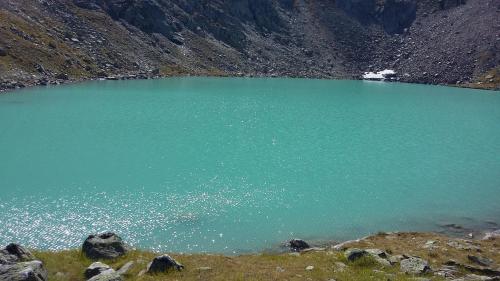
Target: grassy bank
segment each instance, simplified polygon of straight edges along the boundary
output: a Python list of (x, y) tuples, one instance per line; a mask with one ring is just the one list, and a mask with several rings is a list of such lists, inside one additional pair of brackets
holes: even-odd
[[(337, 249), (330, 246), (322, 249), (298, 253), (269, 254), (269, 253), (232, 256), (201, 254), (171, 254), (174, 258), (186, 267), (182, 272), (172, 271), (168, 273), (156, 275), (138, 275), (157, 254), (138, 250), (130, 252), (125, 256), (118, 259), (104, 262), (116, 269), (128, 262), (133, 261), (134, 265), (124, 276), (126, 280), (326, 280), (419, 280), (412, 276), (401, 272), (398, 264), (390, 266), (383, 266), (369, 256), (353, 262), (346, 261), (342, 249), (354, 247), (366, 249), (371, 248), (376, 248), (384, 250), (392, 255), (402, 254), (420, 257), (429, 261), (431, 267), (435, 272), (451, 259), (464, 264), (471, 264), (468, 255), (479, 255), (493, 260), (495, 265), (500, 264), (500, 250), (497, 240), (475, 240), (471, 241), (451, 238), (441, 235), (429, 233), (409, 233), (387, 234), (382, 233), (359, 241), (350, 242)], [(69, 250), (58, 252), (34, 252), (35, 256), (43, 261), (49, 272), (49, 280), (84, 280), (83, 271), (93, 262), (81, 254), (81, 250)], [(446, 280), (435, 274), (429, 273), (418, 277), (424, 277), (430, 280)], [(460, 269), (460, 275), (465, 275), (471, 273), (464, 269)]]

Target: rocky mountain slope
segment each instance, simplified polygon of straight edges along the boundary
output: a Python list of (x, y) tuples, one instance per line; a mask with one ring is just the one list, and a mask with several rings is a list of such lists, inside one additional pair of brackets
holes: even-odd
[(110, 79), (160, 76), (180, 74), (312, 77), (323, 78), (359, 78), (364, 71), (396, 70), (398, 81), (441, 84), (462, 84), (498, 88), (500, 84), (500, 7), (499, 0), (225, 0), (1, 0), (0, 5), (0, 89), (102, 77)]

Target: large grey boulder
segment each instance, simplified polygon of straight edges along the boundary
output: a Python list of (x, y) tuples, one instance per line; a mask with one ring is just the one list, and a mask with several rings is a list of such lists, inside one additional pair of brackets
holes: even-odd
[(111, 267), (103, 263), (99, 262), (94, 262), (85, 270), (84, 274), (87, 279), (89, 279), (93, 277), (102, 273), (107, 272), (114, 271)]
[(96, 235), (91, 235), (83, 242), (82, 250), (85, 255), (91, 259), (113, 259), (121, 256), (125, 254), (128, 250), (128, 248), (119, 236), (114, 233), (110, 232), (100, 234)]
[(34, 261), (23, 262), (19, 262), (14, 264), (6, 264), (0, 265), (0, 281), (44, 281), (48, 280), (48, 274), (41, 261), (34, 260)]
[(185, 267), (167, 254), (156, 257), (153, 260), (148, 266), (147, 271), (149, 273), (153, 273), (166, 272), (172, 269), (181, 270)]
[(417, 257), (410, 257), (407, 259), (405, 259), (400, 262), (400, 266), (401, 270), (402, 271), (409, 274), (422, 274), (430, 271), (431, 269), (428, 262), (427, 261)]
[(35, 259), (35, 258), (30, 251), (19, 245), (14, 243), (11, 243), (4, 248), (0, 250), (0, 264), (10, 264), (19, 262), (24, 261), (30, 261)]

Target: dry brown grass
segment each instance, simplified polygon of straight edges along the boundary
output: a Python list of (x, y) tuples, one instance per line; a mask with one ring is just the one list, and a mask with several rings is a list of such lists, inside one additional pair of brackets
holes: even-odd
[[(305, 252), (298, 255), (285, 253), (281, 254), (253, 254), (237, 256), (212, 255), (208, 254), (172, 254), (174, 258), (186, 266), (182, 272), (172, 271), (166, 274), (137, 276), (157, 254), (149, 252), (136, 250), (116, 260), (104, 262), (117, 269), (130, 260), (135, 262), (134, 266), (125, 277), (126, 280), (142, 280), (147, 281), (172, 280), (329, 280), (333, 278), (338, 281), (359, 280), (392, 280), (399, 281), (412, 280), (413, 276), (409, 276), (399, 272), (399, 266), (384, 267), (369, 258), (352, 263), (348, 263), (341, 252), (328, 248), (326, 250)], [(468, 254), (480, 255), (494, 260), (496, 264), (500, 264), (500, 252), (497, 240), (481, 241), (471, 241), (471, 245), (478, 247), (482, 250), (460, 250), (446, 244), (450, 241), (455, 241), (464, 244), (464, 240), (454, 239), (441, 235), (429, 233), (401, 233), (389, 234), (381, 233), (361, 241), (348, 243), (345, 247), (374, 248), (382, 249), (394, 255), (401, 254), (418, 256), (428, 260), (433, 268), (437, 269), (445, 262), (451, 259), (464, 263), (470, 263), (467, 259)], [(49, 271), (49, 280), (84, 280), (83, 274), (84, 269), (93, 262), (82, 255), (79, 249), (59, 252), (35, 252), (36, 256), (44, 262)], [(348, 265), (344, 271), (339, 271), (334, 263), (342, 262)], [(427, 249), (423, 247), (428, 240), (436, 241), (433, 249)], [(443, 280), (434, 276), (429, 275), (430, 280)], [(315, 267), (312, 271), (307, 271), (306, 267), (311, 265)], [(209, 267), (209, 270), (202, 270), (203, 267)]]

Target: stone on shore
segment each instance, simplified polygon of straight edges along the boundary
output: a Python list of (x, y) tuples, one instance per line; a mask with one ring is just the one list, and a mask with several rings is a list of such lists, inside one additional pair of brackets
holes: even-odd
[(179, 271), (183, 269), (185, 267), (167, 254), (156, 257), (153, 260), (148, 266), (147, 271), (149, 273), (153, 273), (166, 272), (172, 269), (175, 269)]
[(106, 271), (93, 277), (87, 280), (90, 281), (123, 281), (123, 279), (120, 274), (119, 274), (113, 270), (109, 270), (111, 271)]
[(365, 256), (369, 255), (370, 254), (366, 251), (362, 249), (352, 248), (348, 249), (344, 252), (344, 255), (347, 260), (352, 262), (357, 260)]
[(409, 274), (422, 274), (430, 271), (431, 269), (428, 262), (427, 261), (417, 257), (410, 257), (407, 259), (405, 259), (400, 262), (400, 266), (401, 270), (402, 271)]
[(498, 238), (500, 238), (500, 229), (497, 230), (489, 232), (486, 232), (483, 238), (483, 240), (490, 240)]
[(308, 243), (301, 239), (293, 239), (288, 242), (289, 248), (293, 251), (301, 251), (310, 248), (310, 246)]
[(94, 260), (101, 259), (112, 259), (117, 258), (123, 255), (127, 252), (128, 248), (119, 236), (114, 233), (110, 232), (100, 234), (96, 235), (90, 235), (84, 242), (82, 248), (83, 253), (89, 258)]
[(48, 280), (48, 276), (47, 271), (44, 267), (41, 261), (34, 260), (34, 261), (23, 262), (19, 262), (14, 264), (6, 264), (0, 265), (0, 280), (9, 281), (44, 281)]
[(87, 279), (89, 279), (104, 272), (109, 271), (114, 271), (111, 267), (103, 263), (99, 262), (94, 262), (85, 270), (84, 274)]
[(380, 264), (384, 266), (390, 266), (393, 264), (387, 259), (389, 258), (389, 254), (382, 250), (378, 249), (366, 249), (365, 251), (371, 256)]
[(11, 243), (4, 248), (0, 250), (0, 264), (10, 264), (25, 261), (30, 261), (35, 259), (35, 258), (30, 251), (19, 245), (14, 243)]

